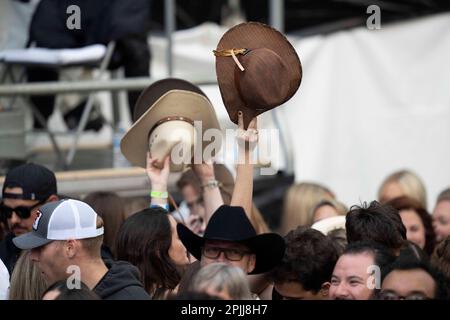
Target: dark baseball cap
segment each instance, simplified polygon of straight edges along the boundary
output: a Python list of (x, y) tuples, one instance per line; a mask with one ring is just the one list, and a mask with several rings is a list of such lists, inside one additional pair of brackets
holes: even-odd
[(104, 234), (104, 227), (97, 228), (97, 213), (87, 204), (78, 200), (66, 199), (47, 203), (40, 208), (36, 219), (32, 227), (32, 231), (14, 238), (13, 242), (19, 249), (32, 249), (40, 247), (56, 240), (83, 239), (97, 237)]
[[(2, 191), (2, 198), (10, 198), (28, 200), (45, 200), (52, 195), (57, 194), (57, 184), (55, 174), (50, 170), (43, 166), (32, 163), (28, 163), (16, 167), (10, 170), (6, 175)], [(5, 188), (13, 188), (18, 187), (22, 188), (23, 192), (20, 196), (20, 194), (5, 193)]]

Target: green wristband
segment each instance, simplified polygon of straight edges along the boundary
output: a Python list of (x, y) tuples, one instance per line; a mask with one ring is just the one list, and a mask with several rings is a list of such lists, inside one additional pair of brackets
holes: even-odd
[(150, 194), (151, 197), (154, 198), (167, 199), (168, 197), (168, 192), (166, 191), (163, 192), (159, 191), (151, 191)]

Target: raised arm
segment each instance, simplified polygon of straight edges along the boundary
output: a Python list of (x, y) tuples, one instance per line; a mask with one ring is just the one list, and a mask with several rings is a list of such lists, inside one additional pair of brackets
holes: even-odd
[(237, 138), (238, 148), (238, 159), (236, 180), (231, 202), (231, 206), (239, 206), (243, 207), (248, 217), (251, 218), (253, 185), (253, 152), (258, 140), (257, 123), (256, 117), (252, 119), (247, 130), (244, 130), (243, 114), (239, 110), (238, 115), (238, 124), (239, 126)]
[(164, 208), (168, 211), (169, 208), (168, 203), (168, 196), (167, 189), (168, 179), (170, 171), (170, 159), (168, 155), (164, 160), (164, 164), (162, 169), (160, 169), (155, 166), (157, 161), (156, 159), (152, 159), (149, 152), (147, 152), (146, 172), (151, 184), (151, 206), (160, 206)]
[(205, 210), (205, 222), (207, 223), (214, 212), (224, 203), (219, 187), (219, 182), (215, 179), (214, 168), (213, 163), (204, 163), (200, 164), (194, 164), (193, 169), (200, 181), (201, 185), (201, 189)]
[[(239, 127), (237, 136), (238, 152), (238, 159), (236, 181), (230, 205), (243, 207), (249, 218), (251, 217), (253, 184), (253, 162), (252, 164), (253, 150), (256, 145), (258, 137), (256, 128), (257, 122), (255, 117), (251, 122), (247, 130), (244, 130), (243, 118), (242, 113), (239, 113)], [(205, 208), (205, 222), (207, 223), (214, 212), (224, 203), (219, 187), (220, 182), (216, 180), (214, 172), (214, 167), (212, 163), (193, 164), (193, 170), (198, 177), (202, 186), (201, 190)]]

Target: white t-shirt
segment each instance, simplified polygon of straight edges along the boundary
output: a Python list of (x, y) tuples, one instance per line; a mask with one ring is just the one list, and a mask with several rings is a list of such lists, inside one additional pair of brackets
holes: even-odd
[(8, 271), (2, 260), (0, 258), (0, 300), (7, 300), (9, 289), (10, 283), (9, 278), (10, 280), (10, 276)]
[[(190, 211), (185, 201), (181, 201), (181, 202), (178, 208), (178, 212), (176, 211), (171, 212), (172, 215), (178, 222), (187, 222), (188, 219), (190, 214)], [(182, 216), (184, 221), (181, 219), (180, 215)]]

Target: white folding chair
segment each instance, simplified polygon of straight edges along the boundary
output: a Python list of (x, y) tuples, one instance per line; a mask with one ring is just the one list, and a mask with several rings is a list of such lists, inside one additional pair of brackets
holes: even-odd
[[(9, 78), (12, 83), (21, 83), (25, 80), (26, 67), (35, 66), (52, 68), (58, 70), (69, 67), (82, 67), (97, 68), (99, 72), (94, 75), (94, 80), (101, 78), (108, 66), (115, 48), (115, 42), (111, 42), (106, 46), (97, 44), (81, 48), (71, 49), (50, 49), (33, 47), (24, 49), (6, 50), (0, 52), (0, 62), (5, 66), (2, 75), (0, 75), (0, 83), (4, 83)], [(77, 150), (79, 141), (81, 134), (85, 128), (94, 104), (94, 98), (95, 92), (90, 92), (80, 120), (78, 125), (73, 134), (73, 139), (68, 152), (65, 158), (55, 137), (55, 133), (48, 128), (46, 121), (37, 107), (27, 98), (27, 103), (37, 120), (48, 134), (53, 148), (62, 167), (66, 169), (71, 165)], [(13, 72), (13, 67), (18, 67), (22, 68), (21, 72), (17, 75)], [(17, 96), (13, 96), (8, 108), (12, 108)]]

